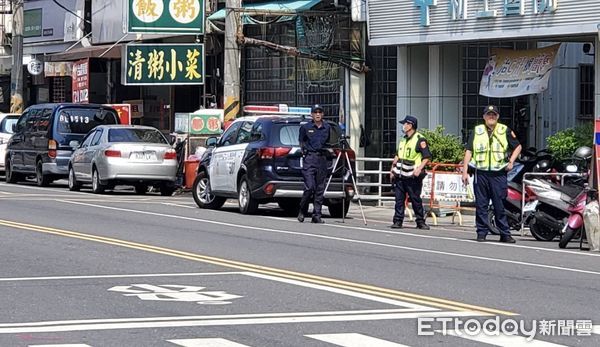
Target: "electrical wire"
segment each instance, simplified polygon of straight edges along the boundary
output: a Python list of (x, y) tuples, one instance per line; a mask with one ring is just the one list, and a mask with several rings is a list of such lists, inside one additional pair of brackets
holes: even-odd
[(84, 21), (85, 23), (90, 24), (91, 24), (91, 21), (87, 20), (84, 18), (83, 18), (76, 13), (66, 7), (60, 3), (59, 4), (58, 0), (52, 0), (55, 4), (63, 9), (69, 13)]

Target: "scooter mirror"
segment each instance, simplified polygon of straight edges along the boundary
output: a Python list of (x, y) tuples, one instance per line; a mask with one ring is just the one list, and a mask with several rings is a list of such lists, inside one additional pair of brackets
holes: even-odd
[(578, 167), (575, 165), (571, 164), (566, 166), (566, 171), (570, 173), (574, 173), (578, 171)]

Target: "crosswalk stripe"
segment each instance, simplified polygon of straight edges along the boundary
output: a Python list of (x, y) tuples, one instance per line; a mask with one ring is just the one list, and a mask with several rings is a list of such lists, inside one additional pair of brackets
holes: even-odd
[(186, 339), (166, 340), (169, 342), (185, 347), (249, 347), (249, 346), (237, 343), (226, 339), (220, 338), (199, 338), (195, 339)]
[[(459, 331), (459, 334), (452, 330), (446, 330), (445, 334), (462, 338), (483, 343), (485, 343), (497, 346), (505, 346), (516, 347), (520, 346), (533, 347), (560, 347), (565, 345), (557, 344), (533, 339), (529, 342), (526, 337), (511, 335), (488, 335), (481, 333), (474, 335), (470, 335), (463, 331)], [(437, 333), (443, 333), (442, 331), (436, 330)]]
[(320, 334), (304, 335), (307, 337), (329, 343), (344, 347), (369, 347), (373, 346), (384, 347), (407, 347), (407, 346), (376, 338), (361, 334), (355, 333), (340, 333), (336, 334)]

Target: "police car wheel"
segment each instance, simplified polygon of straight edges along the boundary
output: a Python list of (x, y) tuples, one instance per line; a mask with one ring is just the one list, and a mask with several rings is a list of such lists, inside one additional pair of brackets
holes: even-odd
[(329, 213), (332, 218), (341, 218), (346, 216), (348, 212), (350, 203), (350, 199), (345, 201), (334, 202), (336, 203), (330, 203), (328, 206)]
[(251, 190), (246, 175), (243, 175), (240, 181), (238, 196), (239, 209), (242, 214), (252, 214), (256, 212), (258, 208), (258, 201), (251, 196)]
[(192, 192), (194, 200), (200, 208), (215, 209), (219, 209), (225, 203), (226, 199), (222, 197), (218, 197), (210, 193), (210, 184), (209, 179), (205, 172), (201, 171), (196, 177), (193, 184)]

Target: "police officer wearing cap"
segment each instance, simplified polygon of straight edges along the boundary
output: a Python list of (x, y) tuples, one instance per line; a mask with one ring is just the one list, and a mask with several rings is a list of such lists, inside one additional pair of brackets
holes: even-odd
[(424, 211), (421, 196), (423, 180), (426, 176), (425, 167), (430, 160), (431, 154), (426, 140), (421, 134), (417, 132), (417, 120), (414, 116), (407, 115), (404, 119), (399, 122), (403, 124), (403, 131), (405, 135), (399, 142), (397, 154), (394, 158), (390, 174), (395, 192), (395, 212), (391, 228), (397, 229), (402, 228), (405, 212), (405, 201), (407, 194), (411, 202), (416, 218), (417, 228), (425, 230), (431, 229), (425, 222)]
[(303, 223), (312, 196), (314, 197), (313, 206), (312, 223), (324, 223), (321, 217), (321, 211), (324, 198), (324, 193), (327, 174), (327, 159), (325, 149), (328, 143), (330, 134), (330, 125), (323, 120), (324, 111), (321, 105), (316, 104), (311, 109), (312, 121), (301, 126), (299, 132), (299, 142), (303, 152), (303, 164), (302, 173), (304, 180), (304, 190), (300, 205), (300, 210), (298, 216), (298, 221)]
[(490, 105), (485, 108), (483, 116), (485, 124), (477, 125), (470, 137), (465, 152), (462, 177), (464, 185), (468, 184), (468, 167), (475, 168), (474, 186), (476, 209), (477, 242), (484, 242), (489, 231), (488, 220), (488, 210), (490, 199), (494, 209), (497, 226), (501, 231), (500, 242), (515, 243), (510, 233), (504, 206), (504, 201), (507, 196), (507, 172), (512, 170), (515, 161), (518, 157), (522, 148), (514, 132), (504, 124), (498, 123), (499, 113), (497, 107)]

